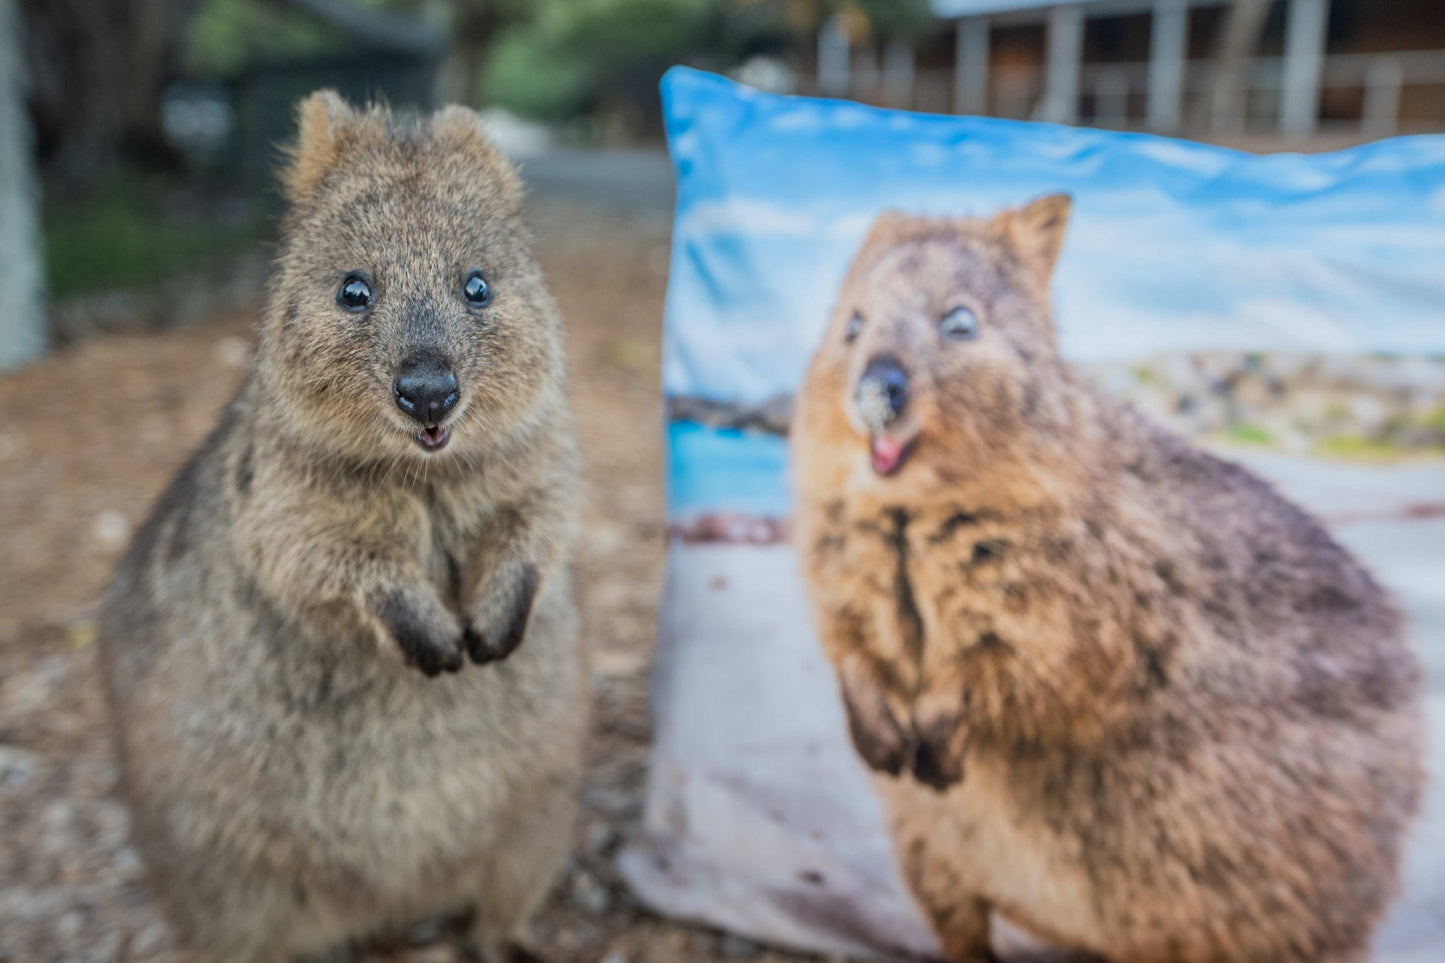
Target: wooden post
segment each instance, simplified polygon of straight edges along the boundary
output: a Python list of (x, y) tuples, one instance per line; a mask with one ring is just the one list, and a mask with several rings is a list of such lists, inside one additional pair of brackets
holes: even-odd
[(1282, 84), (1280, 130), (1285, 137), (1302, 138), (1311, 136), (1317, 128), (1321, 81), (1328, 15), (1328, 0), (1288, 0)]
[(974, 16), (961, 19), (957, 24), (955, 75), (954, 112), (962, 114), (985, 114), (987, 110), (991, 25), (985, 16)]
[(1147, 125), (1154, 132), (1170, 134), (1177, 133), (1181, 126), (1187, 51), (1188, 17), (1188, 0), (1155, 0), (1151, 24), (1147, 101)]
[(1074, 4), (1059, 4), (1049, 10), (1047, 67), (1044, 96), (1037, 109), (1038, 118), (1045, 121), (1067, 124), (1077, 123), (1084, 21), (1083, 8)]
[(23, 26), (14, 0), (0, 0), (0, 369), (17, 365), (38, 355), (46, 345), (41, 294), (41, 256), (37, 218), (37, 201), (30, 132), (24, 97), (25, 79), (20, 32)]

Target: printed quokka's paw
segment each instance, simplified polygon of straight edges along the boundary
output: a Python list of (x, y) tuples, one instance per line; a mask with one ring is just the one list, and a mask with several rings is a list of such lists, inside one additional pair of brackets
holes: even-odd
[[(950, 960), (956, 959), (963, 963), (1004, 963), (1004, 959), (989, 949), (984, 949), (959, 957), (949, 957)], [(1032, 956), (1026, 957), (1014, 957), (1014, 963), (1051, 963), (1066, 963), (1068, 958), (1055, 955), (1041, 955), (1036, 957)]]
[(381, 606), (380, 618), (399, 646), (407, 664), (432, 677), (444, 672), (457, 672), (464, 666), (465, 660), (457, 631), (440, 619), (428, 619), (402, 596), (397, 594)]
[(919, 725), (912, 748), (911, 770), (918, 781), (940, 792), (962, 780), (964, 772), (964, 732), (960, 719), (955, 716), (946, 716), (925, 725)]
[(463, 632), (465, 649), (472, 660), (478, 664), (485, 664), (504, 659), (514, 652), (523, 641), (539, 583), (539, 576), (535, 566), (528, 564), (519, 567), (516, 575), (509, 579), (495, 578), (488, 588), (487, 598), (475, 623), (468, 623)]
[(858, 754), (870, 768), (895, 776), (900, 774), (909, 758), (910, 740), (907, 733), (899, 723), (882, 692), (874, 686), (859, 682), (850, 683), (845, 675), (843, 687), (843, 695), (851, 739)]

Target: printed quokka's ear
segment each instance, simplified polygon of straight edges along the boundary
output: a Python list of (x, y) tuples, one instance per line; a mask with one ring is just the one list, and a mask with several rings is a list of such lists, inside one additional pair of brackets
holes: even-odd
[(298, 137), (288, 152), (289, 159), (281, 174), (282, 186), (286, 196), (292, 203), (302, 202), (311, 196), (340, 155), (345, 126), (356, 118), (356, 113), (334, 90), (324, 89), (315, 92), (299, 103), (296, 111), (298, 122)]
[(430, 121), (431, 132), (436, 141), (453, 150), (464, 152), (494, 177), (499, 185), (514, 195), (520, 197), (521, 183), (512, 166), (495, 146), (486, 132), (480, 115), (470, 108), (453, 104), (441, 108), (434, 113)]
[(1047, 285), (1052, 275), (1064, 238), (1072, 203), (1070, 194), (1055, 194), (1042, 197), (1015, 211), (1007, 211), (1000, 215), (1001, 225), (1019, 255), (1033, 270), (1041, 283)]
[(894, 246), (912, 233), (916, 233), (925, 221), (923, 217), (900, 210), (885, 210), (879, 214), (873, 222), (860, 247), (859, 256), (870, 255), (874, 252), (884, 250)]

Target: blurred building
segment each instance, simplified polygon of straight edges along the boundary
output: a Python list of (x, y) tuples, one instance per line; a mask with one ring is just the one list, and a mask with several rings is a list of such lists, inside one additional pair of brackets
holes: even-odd
[(904, 41), (850, 35), (847, 22), (829, 22), (819, 34), (815, 92), (928, 111), (971, 113), (1223, 138), (1260, 134), (1295, 141), (1326, 134), (1354, 139), (1445, 129), (1445, 2), (1431, 0), (931, 0), (936, 23), (924, 36)]
[(447, 38), (437, 26), (420, 18), (379, 6), (350, 4), (312, 3), (294, 5), (293, 17), (326, 38), (325, 46), (299, 54), (272, 54), (250, 57), (231, 75), (196, 81), (179, 80), (167, 86), (162, 119), (167, 139), (199, 167), (219, 167), (239, 174), (256, 184), (270, 178), (277, 160), (277, 145), (288, 142), (295, 130), (294, 105), (314, 90), (331, 87), (352, 103), (384, 102), (396, 109), (430, 110), (434, 105), (440, 65), (447, 50)]

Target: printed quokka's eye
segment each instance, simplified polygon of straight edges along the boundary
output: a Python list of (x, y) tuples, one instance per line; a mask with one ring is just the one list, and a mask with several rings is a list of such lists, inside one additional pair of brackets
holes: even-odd
[(844, 339), (846, 343), (850, 343), (856, 340), (863, 328), (864, 321), (860, 313), (854, 312), (847, 323), (844, 332)]
[(479, 271), (473, 271), (465, 278), (462, 288), (463, 296), (470, 306), (483, 307), (491, 301), (492, 295), (491, 287)]
[(337, 296), (338, 303), (344, 308), (351, 311), (358, 311), (363, 309), (371, 303), (373, 297), (371, 288), (368, 282), (361, 276), (353, 274), (347, 276), (338, 291)]
[(942, 336), (951, 340), (971, 340), (978, 335), (979, 322), (973, 311), (966, 307), (959, 306), (952, 309), (943, 316), (939, 323), (939, 331)]

